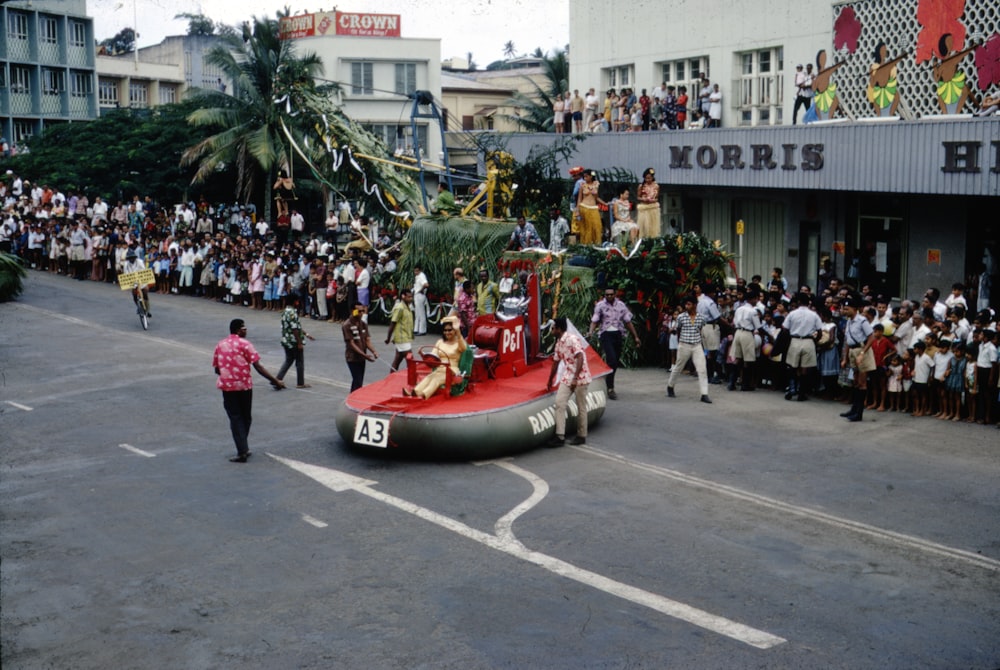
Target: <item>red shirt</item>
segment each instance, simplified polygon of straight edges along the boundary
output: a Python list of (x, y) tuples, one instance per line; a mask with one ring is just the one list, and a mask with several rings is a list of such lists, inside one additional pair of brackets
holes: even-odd
[(876, 366), (880, 367), (884, 365), (884, 359), (887, 353), (895, 350), (895, 348), (889, 339), (885, 337), (875, 338), (872, 343), (871, 349), (874, 355)]
[(220, 371), (217, 380), (217, 388), (223, 391), (244, 391), (252, 389), (251, 365), (261, 358), (251, 343), (246, 339), (232, 334), (219, 342), (214, 352), (212, 365)]

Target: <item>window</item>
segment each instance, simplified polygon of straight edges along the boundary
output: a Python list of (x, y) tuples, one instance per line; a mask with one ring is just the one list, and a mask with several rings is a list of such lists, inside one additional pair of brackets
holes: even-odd
[(76, 72), (72, 74), (72, 84), (71, 95), (74, 97), (89, 97), (92, 92), (92, 76), (88, 73)]
[(27, 15), (11, 11), (8, 15), (8, 38), (13, 39), (24, 40), (28, 40), (28, 24)]
[(65, 89), (65, 85), (64, 72), (60, 70), (46, 69), (42, 69), (42, 92), (46, 95), (60, 95)]
[(119, 102), (119, 98), (118, 81), (107, 79), (100, 79), (98, 89), (98, 101), (101, 106), (118, 106)]
[(131, 82), (129, 88), (129, 107), (144, 107), (148, 106), (148, 85), (144, 82)]
[(351, 65), (351, 93), (355, 95), (373, 95), (373, 64), (369, 62), (353, 62)]
[(34, 124), (30, 121), (15, 121), (13, 125), (13, 139), (15, 144), (22, 145), (34, 135)]
[(55, 18), (42, 16), (39, 20), (39, 41), (43, 43), (54, 44), (57, 42), (57, 22)]
[(10, 87), (12, 93), (19, 93), (26, 94), (31, 92), (30, 83), (30, 74), (28, 69), (24, 67), (11, 66), (10, 75), (11, 82)]
[[(390, 153), (395, 154), (414, 155), (411, 129), (409, 125), (371, 124), (364, 124), (365, 128), (384, 141)], [(426, 151), (428, 134), (427, 125), (417, 125), (417, 145)]]
[(160, 89), (160, 104), (171, 104), (177, 102), (176, 96), (177, 90), (175, 86), (161, 84)]
[(416, 64), (410, 63), (401, 63), (395, 65), (395, 93), (407, 95), (416, 92)]
[(607, 68), (603, 70), (604, 77), (607, 81), (607, 86), (604, 88), (612, 88), (629, 87), (633, 79), (632, 73), (634, 69), (632, 65)]
[(662, 79), (660, 80), (677, 87), (686, 86), (689, 92), (700, 90), (700, 82), (699, 75), (703, 72), (708, 73), (708, 57), (700, 57), (681, 60), (664, 62), (660, 64)]
[(80, 47), (86, 46), (86, 26), (84, 23), (76, 21), (70, 21), (69, 25), (70, 33), (69, 41), (71, 46)]
[(739, 53), (739, 78), (733, 82), (733, 98), (738, 110), (739, 126), (777, 125), (781, 123), (783, 98), (783, 48), (775, 48)]

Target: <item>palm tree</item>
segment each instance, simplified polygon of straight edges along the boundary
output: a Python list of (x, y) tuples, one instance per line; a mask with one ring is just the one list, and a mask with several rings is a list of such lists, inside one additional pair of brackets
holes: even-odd
[(555, 98), (568, 90), (569, 63), (566, 51), (557, 49), (551, 55), (542, 57), (542, 65), (545, 78), (543, 85), (535, 84), (535, 91), (532, 95), (518, 93), (504, 104), (515, 108), (516, 113), (512, 115), (504, 115), (504, 118), (514, 122), (523, 130), (531, 132), (549, 132), (553, 130), (553, 117), (552, 108)]
[(515, 46), (513, 41), (507, 41), (503, 47), (503, 54), (505, 58), (510, 59), (516, 55), (516, 51)]
[(531, 55), (536, 58), (543, 58), (545, 57), (545, 53), (542, 49), (541, 47), (537, 47)]
[(249, 202), (260, 177), (264, 178), (264, 216), (270, 218), (271, 192), (271, 171), (276, 167), (288, 170), (291, 165), (290, 150), (286, 147), (283, 126), (303, 137), (302, 125), (292, 113), (290, 106), (282, 103), (298, 92), (318, 90), (314, 79), (323, 74), (323, 63), (315, 54), (295, 55), (294, 40), (280, 40), (277, 19), (253, 17), (252, 22), (244, 23), (239, 34), (223, 36), (225, 47), (216, 47), (206, 55), (206, 62), (219, 68), (233, 84), (233, 96), (209, 89), (199, 92), (206, 105), (188, 116), (189, 123), (198, 126), (216, 126), (223, 130), (187, 149), (182, 156), (182, 165), (199, 164), (193, 181), (198, 183), (225, 166), (234, 167), (236, 174), (235, 196), (241, 202)]

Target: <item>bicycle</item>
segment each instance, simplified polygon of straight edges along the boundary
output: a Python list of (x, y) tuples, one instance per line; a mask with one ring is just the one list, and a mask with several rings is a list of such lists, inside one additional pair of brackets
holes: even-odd
[(144, 330), (148, 330), (149, 319), (148, 306), (148, 301), (140, 289), (138, 284), (134, 284), (132, 291), (132, 296), (136, 306), (138, 316), (143, 329)]

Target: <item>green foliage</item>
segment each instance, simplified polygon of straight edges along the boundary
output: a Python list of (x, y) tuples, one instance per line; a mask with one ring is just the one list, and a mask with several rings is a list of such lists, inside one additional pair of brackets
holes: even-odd
[(45, 132), (29, 142), (30, 151), (11, 158), (8, 166), (35, 182), (56, 185), (64, 189), (82, 189), (92, 198), (97, 194), (113, 203), (118, 199), (130, 200), (133, 195), (155, 195), (160, 202), (169, 203), (196, 197), (204, 193), (211, 201), (230, 200), (232, 191), (224, 187), (224, 173), (214, 174), (195, 194), (187, 191), (195, 170), (179, 167), (180, 156), (186, 146), (208, 134), (205, 130), (190, 128), (185, 119), (196, 107), (195, 103), (186, 101), (175, 105), (163, 105), (150, 110), (111, 110), (93, 121), (47, 125)]
[(13, 300), (21, 294), (23, 290), (23, 281), (26, 277), (26, 271), (22, 264), (21, 259), (16, 256), (0, 252), (0, 302), (5, 302)]
[(175, 19), (188, 19), (188, 27), (187, 34), (191, 36), (208, 36), (216, 34), (216, 25), (212, 19), (200, 13), (182, 13), (175, 15)]
[(296, 55), (294, 40), (280, 40), (278, 19), (254, 17), (252, 22), (244, 23), (240, 34), (223, 35), (225, 46), (215, 47), (204, 59), (209, 65), (219, 68), (233, 84), (233, 95), (206, 89), (200, 92), (201, 107), (189, 115), (188, 120), (194, 127), (211, 129), (216, 133), (196, 143), (186, 143), (181, 165), (196, 165), (195, 181), (203, 182), (223, 166), (235, 167), (235, 197), (241, 201), (250, 201), (258, 183), (263, 180), (265, 197), (264, 214), (269, 219), (273, 170), (292, 167), (290, 151), (284, 133), (286, 128), (301, 139), (306, 129), (284, 103), (296, 89), (311, 90), (316, 89), (315, 78), (323, 74), (323, 62), (314, 54)]
[(627, 260), (618, 250), (581, 246), (571, 249), (594, 266), (595, 285), (601, 288), (611, 287), (618, 290), (620, 299), (626, 302), (633, 314), (633, 322), (643, 342), (641, 351), (634, 353), (636, 362), (655, 362), (660, 360), (657, 342), (657, 332), (665, 311), (677, 305), (681, 297), (691, 292), (696, 283), (724, 284), (730, 269), (735, 274), (735, 257), (714, 242), (694, 233), (644, 240), (636, 254)]
[(136, 36), (134, 29), (127, 26), (112, 37), (99, 42), (98, 46), (104, 47), (107, 52), (112, 55), (131, 53), (135, 50)]
[(403, 278), (403, 286), (411, 286), (414, 267), (419, 264), (430, 281), (430, 298), (433, 303), (442, 300), (450, 303), (453, 290), (452, 272), (455, 267), (462, 267), (467, 277), (475, 281), (479, 267), (487, 267), (491, 272), (491, 276), (496, 276), (495, 266), (505, 247), (516, 224), (512, 222), (485, 221), (471, 218), (432, 216), (425, 216), (415, 220), (403, 241), (402, 254), (396, 275)]
[[(585, 138), (568, 135), (550, 144), (534, 146), (524, 163), (514, 163), (511, 170), (512, 183), (518, 185), (509, 208), (513, 215), (522, 214), (528, 219), (543, 224), (537, 226), (543, 239), (547, 239), (549, 215), (552, 207), (559, 206), (565, 215), (569, 212), (571, 189), (560, 169), (576, 152), (578, 143)], [(472, 138), (480, 152), (485, 155), (495, 152), (506, 153), (506, 136), (494, 133), (480, 133)]]

